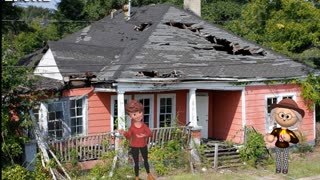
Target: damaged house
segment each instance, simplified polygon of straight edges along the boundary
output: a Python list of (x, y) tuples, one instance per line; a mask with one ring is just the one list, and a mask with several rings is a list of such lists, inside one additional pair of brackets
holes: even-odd
[(136, 99), (143, 103), (145, 110), (144, 121), (150, 128), (167, 127), (177, 123), (201, 129), (201, 138), (207, 138), (232, 141), (236, 143), (244, 143), (244, 126), (253, 126), (258, 131), (264, 134), (271, 131), (274, 125), (268, 123), (271, 104), (278, 102), (284, 98), (293, 98), (306, 113), (300, 129), (310, 143), (314, 143), (315, 137), (315, 112), (307, 108), (301, 96), (301, 88), (294, 84), (277, 83), (271, 85), (264, 82), (272, 80), (284, 80), (296, 78), (304, 78), (312, 69), (287, 57), (248, 41), (202, 19), (192, 12), (173, 6), (162, 4), (145, 6), (137, 8), (132, 7), (128, 17), (124, 17), (124, 11), (119, 10), (77, 32), (57, 41), (47, 43), (49, 48), (34, 71), (35, 74), (62, 84), (62, 97), (44, 102), (40, 105), (38, 113), (40, 126), (43, 132), (49, 137), (60, 139), (73, 136), (91, 135), (113, 131), (119, 128), (126, 128), (131, 124), (127, 120), (124, 107), (125, 103), (131, 99)]

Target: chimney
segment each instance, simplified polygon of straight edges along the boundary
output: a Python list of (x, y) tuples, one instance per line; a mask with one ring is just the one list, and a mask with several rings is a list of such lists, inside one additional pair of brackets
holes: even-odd
[(201, 17), (201, 0), (184, 0), (184, 8), (185, 10), (189, 10), (191, 11), (198, 16)]

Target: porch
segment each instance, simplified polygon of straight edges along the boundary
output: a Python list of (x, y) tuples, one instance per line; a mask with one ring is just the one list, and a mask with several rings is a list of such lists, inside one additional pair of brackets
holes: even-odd
[[(59, 159), (60, 163), (69, 163), (72, 161), (76, 161), (82, 164), (82, 167), (90, 168), (91, 165), (87, 165), (91, 163), (90, 161), (100, 160), (104, 154), (118, 149), (125, 148), (121, 143), (124, 137), (112, 132), (100, 134), (86, 136), (72, 137), (67, 139), (61, 140), (52, 141), (48, 143), (49, 147)], [(174, 139), (178, 139), (183, 146), (187, 149), (189, 148), (191, 142), (192, 134), (191, 128), (186, 126), (180, 126), (176, 127), (152, 128), (152, 137), (148, 139), (148, 149), (152, 148), (156, 146), (163, 146), (169, 141)]]

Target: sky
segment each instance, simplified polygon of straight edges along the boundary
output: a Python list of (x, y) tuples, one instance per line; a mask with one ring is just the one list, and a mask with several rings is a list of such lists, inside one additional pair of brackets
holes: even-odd
[(57, 4), (62, 0), (47, 0), (51, 2), (42, 2), (39, 0), (35, 1), (29, 0), (28, 2), (26, 1), (21, 1), (16, 3), (16, 5), (24, 7), (31, 6), (33, 6), (47, 8), (56, 10), (57, 8)]

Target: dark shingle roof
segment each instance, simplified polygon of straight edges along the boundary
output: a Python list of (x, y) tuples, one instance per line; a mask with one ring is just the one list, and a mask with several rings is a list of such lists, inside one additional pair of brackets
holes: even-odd
[[(137, 8), (132, 8), (132, 16), (129, 21), (125, 21), (122, 11), (115, 14), (113, 20), (109, 16), (88, 26), (82, 30), (56, 42), (50, 42), (49, 46), (53, 53), (58, 66), (64, 76), (70, 73), (82, 73), (90, 71), (97, 75), (97, 78), (101, 80), (116, 80), (120, 78), (137, 78), (137, 75), (142, 75), (144, 71), (155, 71), (159, 77), (178, 77), (186, 80), (195, 79), (218, 78), (253, 79), (277, 79), (299, 77), (306, 75), (310, 70), (308, 67), (289, 58), (245, 40), (217, 26), (211, 24), (191, 13), (169, 5), (154, 5)], [(144, 23), (148, 27), (142, 31), (136, 31), (135, 28)]]

